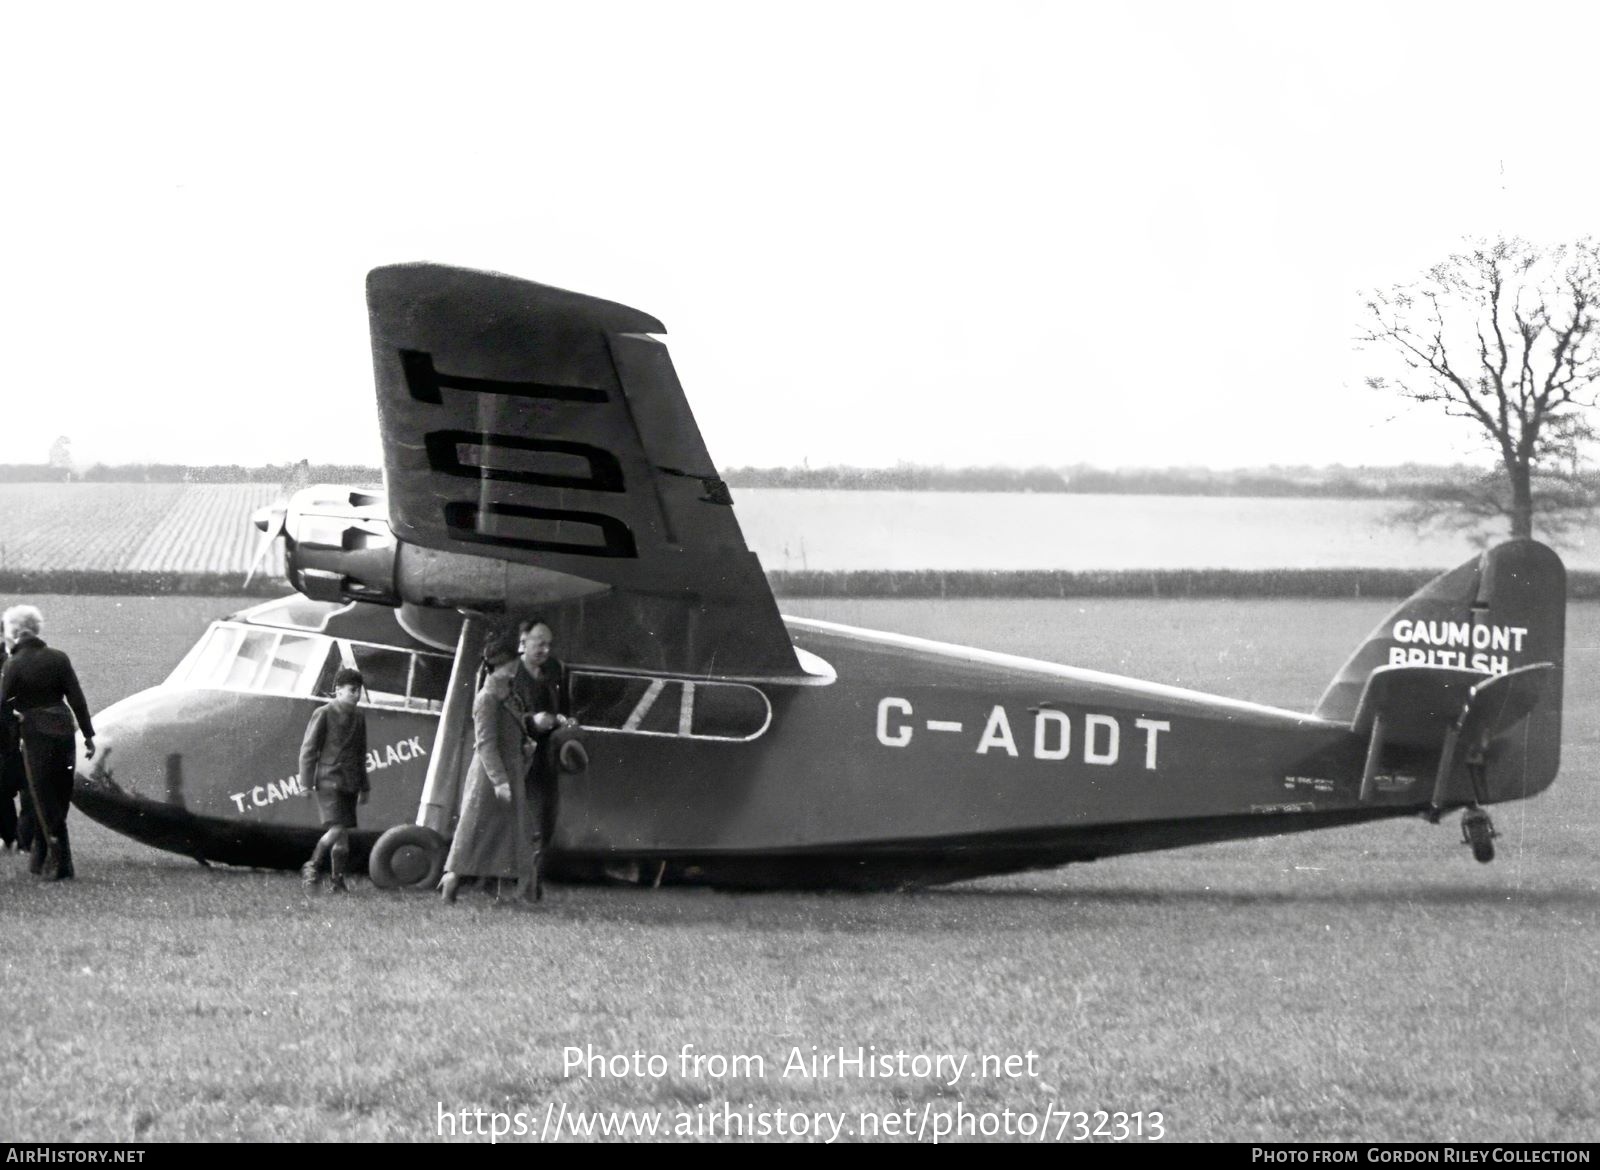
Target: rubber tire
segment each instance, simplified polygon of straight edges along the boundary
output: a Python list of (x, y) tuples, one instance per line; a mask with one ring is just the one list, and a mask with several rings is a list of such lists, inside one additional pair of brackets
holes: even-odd
[(447, 851), (446, 842), (433, 830), (414, 824), (395, 825), (384, 832), (372, 849), (368, 863), (368, 872), (374, 886), (384, 889), (413, 888), (432, 890), (438, 883), (442, 875)]
[(1486, 864), (1492, 862), (1495, 856), (1495, 849), (1493, 843), (1493, 832), (1487, 816), (1477, 809), (1464, 814), (1463, 825), (1463, 832), (1471, 848), (1475, 861)]

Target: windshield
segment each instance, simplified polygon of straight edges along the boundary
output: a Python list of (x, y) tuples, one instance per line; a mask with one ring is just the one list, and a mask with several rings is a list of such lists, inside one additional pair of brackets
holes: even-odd
[(167, 685), (313, 698), (331, 696), (334, 676), (342, 665), (361, 670), (365, 683), (362, 705), (434, 712), (441, 711), (452, 664), (450, 656), (356, 642), (320, 635), (226, 621), (214, 624), (167, 679)]

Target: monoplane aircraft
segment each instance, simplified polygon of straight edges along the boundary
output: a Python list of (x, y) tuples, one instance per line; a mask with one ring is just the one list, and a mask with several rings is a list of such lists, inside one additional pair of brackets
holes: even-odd
[(342, 664), (364, 671), (373, 794), (352, 845), (379, 885), (430, 886), (439, 875), (470, 749), (474, 669), (485, 624), (539, 613), (554, 630), (571, 675), (584, 750), (566, 753), (549, 871), (558, 881), (612, 878), (747, 887), (897, 887), (1049, 866), (1131, 852), (1463, 810), (1462, 835), (1480, 861), (1492, 859), (1494, 830), (1484, 806), (1540, 793), (1558, 773), (1566, 580), (1558, 556), (1534, 541), (1507, 542), (1440, 576), (1398, 607), (1356, 650), (1309, 714), (1018, 657), (781, 615), (702, 439), (653, 318), (624, 306), (506, 276), (421, 263), (375, 269), (367, 285), (387, 489), (311, 487), (258, 519), (266, 542), (282, 538), (294, 595), (214, 623), (164, 683), (97, 715), (99, 756), (81, 762), (76, 801), (86, 814), (141, 841), (210, 862), (290, 868), (304, 861), (321, 830), (296, 776), (301, 730)]

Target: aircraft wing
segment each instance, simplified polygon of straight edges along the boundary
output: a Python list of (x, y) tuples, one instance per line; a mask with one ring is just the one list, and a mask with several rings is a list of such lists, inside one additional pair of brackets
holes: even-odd
[(665, 332), (659, 321), (625, 306), (499, 274), (427, 264), (375, 268), (368, 276), (368, 297), (391, 526), (402, 542), (530, 566), (611, 587), (580, 616), (596, 636), (609, 620), (614, 642), (645, 635), (661, 646), (647, 666), (696, 672), (796, 675), (796, 658), (758, 560), (745, 544), (728, 491), (709, 456), (664, 345), (651, 335)]

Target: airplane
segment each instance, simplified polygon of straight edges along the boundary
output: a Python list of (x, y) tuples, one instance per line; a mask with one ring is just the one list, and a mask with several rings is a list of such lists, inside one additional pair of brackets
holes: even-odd
[(780, 614), (673, 370), (659, 321), (629, 307), (507, 276), (432, 264), (401, 264), (371, 271), (367, 289), (386, 488), (310, 487), (256, 518), (264, 548), (281, 538), (293, 594), (213, 623), (166, 681), (97, 715), (99, 755), (80, 760), (75, 802), (86, 815), (142, 842), (208, 862), (291, 869), (305, 861), (322, 829), (295, 773), (302, 729), (342, 664), (363, 670), (373, 793), (352, 840), (352, 862), (385, 888), (431, 888), (439, 878), (470, 753), (474, 663), (490, 623), (540, 614), (570, 669), (580, 740), (562, 754), (559, 820), (547, 854), (551, 879), (754, 888), (897, 888), (1049, 867), (1133, 852), (1461, 811), (1461, 836), (1480, 862), (1493, 859), (1495, 831), (1486, 806), (1543, 792), (1559, 770), (1566, 573), (1555, 552), (1532, 540), (1507, 541), (1442, 574), (1397, 607), (1353, 653), (1311, 712), (1299, 712), (1035, 660)]

